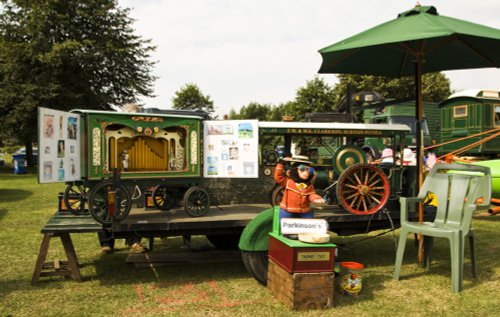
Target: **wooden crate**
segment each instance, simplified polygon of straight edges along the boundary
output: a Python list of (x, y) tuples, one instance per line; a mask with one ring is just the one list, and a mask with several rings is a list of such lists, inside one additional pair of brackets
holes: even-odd
[(268, 269), (268, 287), (274, 296), (283, 303), (290, 308), (299, 310), (310, 309), (330, 308), (333, 304), (334, 288), (334, 272), (306, 273), (289, 273), (270, 258)]

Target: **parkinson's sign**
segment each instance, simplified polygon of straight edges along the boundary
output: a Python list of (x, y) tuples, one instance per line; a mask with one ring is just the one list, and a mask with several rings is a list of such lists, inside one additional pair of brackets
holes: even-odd
[(314, 219), (292, 218), (282, 218), (280, 223), (281, 227), (281, 234), (295, 234), (308, 232), (321, 233), (327, 233), (328, 229), (328, 222), (323, 219)]

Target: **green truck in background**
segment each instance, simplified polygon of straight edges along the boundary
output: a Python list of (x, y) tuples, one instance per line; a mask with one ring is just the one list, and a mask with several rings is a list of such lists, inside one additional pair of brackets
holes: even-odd
[[(306, 114), (306, 119), (313, 122), (362, 122), (366, 124), (404, 124), (411, 128), (411, 132), (405, 136), (404, 145), (408, 147), (412, 147), (416, 146), (416, 117), (415, 102), (412, 98), (398, 99), (386, 99), (382, 94), (372, 91), (363, 91), (355, 93), (348, 92), (338, 105), (334, 106), (335, 112), (327, 112)], [(422, 124), (424, 146), (440, 143), (440, 110), (439, 103), (423, 101), (424, 114), (423, 125)], [(394, 144), (389, 144), (387, 139), (374, 138), (366, 137), (363, 143), (363, 149), (376, 158), (380, 158), (380, 154), (385, 147), (389, 146), (394, 147)], [(399, 140), (396, 140), (396, 144), (399, 144)]]
[[(416, 137), (415, 100), (407, 100), (405, 101), (395, 101), (383, 102), (379, 104), (371, 104), (365, 107), (363, 111), (363, 123), (403, 124), (408, 126), (411, 130), (410, 134), (406, 135), (404, 142), (405, 146), (412, 147), (416, 145)], [(428, 102), (424, 102), (424, 119), (422, 129), (424, 136), (424, 146), (428, 146), (434, 144), (439, 143), (440, 135), (440, 109), (438, 103)], [(379, 152), (383, 150), (387, 145), (391, 146), (391, 144), (384, 144), (384, 140), (372, 138), (365, 138), (365, 145), (374, 148)]]

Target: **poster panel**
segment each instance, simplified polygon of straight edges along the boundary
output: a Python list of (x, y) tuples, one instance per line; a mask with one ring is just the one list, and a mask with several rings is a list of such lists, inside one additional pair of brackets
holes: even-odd
[(204, 121), (204, 177), (211, 178), (258, 178), (258, 120), (225, 120), (223, 121)]
[(75, 181), (81, 179), (81, 173), (80, 168), (81, 164), (80, 147), (80, 115), (62, 111), (38, 107), (38, 114), (39, 165), (38, 178), (39, 183), (45, 183)]

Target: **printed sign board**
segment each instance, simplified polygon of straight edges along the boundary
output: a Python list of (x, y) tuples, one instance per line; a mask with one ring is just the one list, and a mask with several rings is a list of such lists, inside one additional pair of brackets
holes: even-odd
[(204, 177), (211, 178), (258, 178), (258, 120), (225, 120), (223, 121), (204, 121)]
[(46, 108), (38, 108), (39, 158), (39, 168), (38, 179), (39, 183), (43, 183), (62, 182), (80, 180), (81, 176), (80, 165), (81, 161), (80, 150), (80, 115)]
[(328, 229), (328, 222), (323, 219), (316, 219), (294, 218), (282, 218), (280, 224), (281, 225), (280, 232), (283, 234), (295, 234), (308, 232), (323, 233), (327, 233)]

